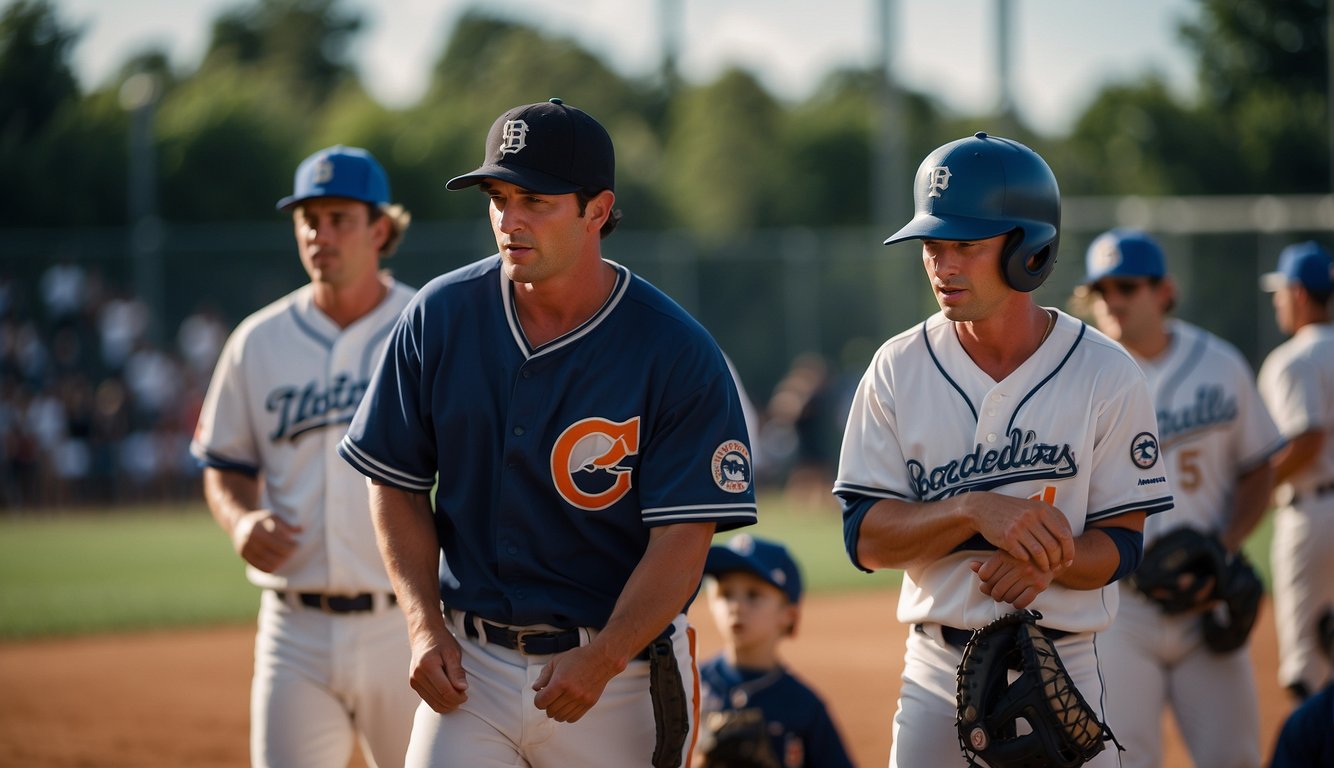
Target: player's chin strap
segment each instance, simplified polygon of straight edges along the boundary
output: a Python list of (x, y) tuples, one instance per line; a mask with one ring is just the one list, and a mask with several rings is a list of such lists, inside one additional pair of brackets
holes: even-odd
[(690, 716), (679, 667), (674, 652), (671, 637), (674, 627), (669, 625), (666, 631), (648, 646), (648, 659), (650, 666), (650, 689), (656, 729), (656, 738), (652, 764), (653, 768), (676, 768), (681, 765), (684, 747), (690, 728)]

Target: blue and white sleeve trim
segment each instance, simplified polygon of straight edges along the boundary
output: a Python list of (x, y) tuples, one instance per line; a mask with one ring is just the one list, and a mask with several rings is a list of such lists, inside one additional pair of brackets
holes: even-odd
[(429, 492), (434, 486), (435, 480), (434, 476), (425, 477), (415, 476), (384, 464), (362, 451), (350, 438), (345, 436), (338, 446), (338, 454), (362, 474), (388, 485), (415, 492)]

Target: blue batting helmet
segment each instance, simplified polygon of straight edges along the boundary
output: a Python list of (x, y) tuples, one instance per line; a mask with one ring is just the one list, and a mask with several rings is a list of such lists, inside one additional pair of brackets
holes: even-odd
[(1042, 284), (1055, 266), (1060, 227), (1060, 193), (1055, 177), (1046, 162), (1034, 151), (1016, 141), (981, 133), (946, 144), (929, 154), (919, 166), (914, 183), (915, 218), (883, 242), (887, 245), (911, 239), (980, 240), (1012, 232), (1000, 261), (1004, 280), (1017, 291), (1030, 292)]

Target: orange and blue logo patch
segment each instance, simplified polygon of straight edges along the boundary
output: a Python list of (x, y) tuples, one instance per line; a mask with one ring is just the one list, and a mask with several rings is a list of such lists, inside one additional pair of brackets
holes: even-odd
[(718, 446), (713, 453), (711, 467), (714, 481), (722, 490), (732, 493), (741, 493), (749, 490), (752, 480), (752, 468), (748, 448), (744, 442), (737, 440), (727, 440)]
[(605, 509), (623, 498), (632, 488), (632, 467), (625, 464), (626, 459), (639, 453), (639, 416), (620, 423), (597, 417), (589, 417), (576, 422), (565, 429), (556, 440), (551, 453), (551, 473), (554, 485), (564, 500), (577, 508), (593, 511)]

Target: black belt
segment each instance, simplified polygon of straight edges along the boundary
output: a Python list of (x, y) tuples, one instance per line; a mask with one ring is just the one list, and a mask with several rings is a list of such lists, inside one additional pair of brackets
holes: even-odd
[[(564, 652), (580, 646), (582, 641), (580, 629), (542, 630), (514, 629), (482, 619), (472, 612), (464, 612), (464, 626), (466, 635), (473, 640), (478, 638), (477, 626), (480, 624), (488, 642), (512, 650), (516, 650), (525, 655), (546, 655)], [(649, 649), (647, 647), (633, 658), (646, 661), (649, 657)], [(658, 638), (668, 637), (672, 632), (671, 625)]]
[[(364, 593), (353, 595), (339, 595), (320, 593), (301, 592), (295, 594), (297, 601), (303, 606), (319, 609), (327, 613), (339, 614), (374, 611), (375, 607), (375, 593)], [(280, 599), (288, 601), (290, 593), (280, 590), (274, 590)], [(396, 596), (390, 592), (387, 603), (390, 607), (396, 604)]]
[[(975, 630), (959, 628), (940, 624), (941, 637), (948, 645), (960, 649), (965, 648)], [(1039, 626), (1039, 630), (1049, 639), (1053, 641), (1075, 634), (1071, 632)], [(915, 623), (914, 628), (918, 633), (927, 634), (924, 625)]]
[[(1334, 494), (1334, 481), (1316, 485), (1310, 492), (1311, 497), (1318, 499), (1330, 494)], [(1301, 502), (1302, 494), (1294, 493), (1290, 503), (1292, 506), (1296, 506)]]

